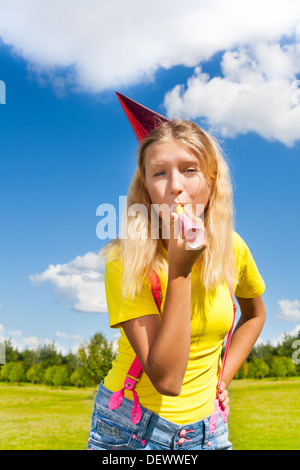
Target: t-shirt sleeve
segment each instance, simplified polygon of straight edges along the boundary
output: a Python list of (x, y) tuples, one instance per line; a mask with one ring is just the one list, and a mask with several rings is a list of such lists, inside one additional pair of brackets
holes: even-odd
[(237, 297), (246, 298), (254, 298), (260, 296), (265, 290), (265, 284), (251, 253), (250, 250), (242, 238), (234, 231), (234, 249), (236, 261), (237, 274), (238, 283), (236, 284), (234, 293)]
[(116, 260), (107, 262), (104, 275), (106, 298), (108, 308), (110, 328), (120, 328), (122, 322), (132, 319), (147, 315), (160, 315), (154, 300), (150, 285), (146, 280), (142, 285), (140, 293), (136, 293), (133, 300), (126, 298), (122, 298), (122, 272), (120, 263)]

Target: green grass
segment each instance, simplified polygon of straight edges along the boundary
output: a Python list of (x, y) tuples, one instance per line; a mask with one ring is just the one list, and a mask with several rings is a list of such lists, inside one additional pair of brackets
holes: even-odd
[(234, 380), (229, 390), (230, 396), (231, 411), (229, 415), (229, 423), (230, 439), (235, 450), (300, 450), (300, 408), (299, 404), (300, 386), (300, 377), (283, 380)]
[[(43, 386), (25, 384), (20, 386), (8, 385), (0, 383), (0, 450), (83, 450), (87, 448), (87, 442), (96, 390), (90, 388), (81, 390), (70, 388), (61, 390)], [(299, 404), (300, 386), (300, 378), (282, 380), (246, 380), (234, 381), (230, 388), (231, 410), (229, 418), (230, 439), (235, 450), (300, 450), (300, 408)]]
[(81, 450), (86, 449), (93, 408), (95, 393), (94, 389), (78, 389), (72, 388), (60, 390), (41, 385), (30, 385), (26, 384), (19, 386), (0, 384), (0, 401), (1, 405), (0, 412), (0, 450)]

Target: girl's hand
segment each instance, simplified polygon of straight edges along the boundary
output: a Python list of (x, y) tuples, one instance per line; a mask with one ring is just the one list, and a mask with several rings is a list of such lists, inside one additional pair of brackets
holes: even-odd
[(221, 382), (220, 389), (219, 388), (220, 393), (219, 396), (219, 400), (221, 404), (227, 415), (229, 414), (230, 409), (228, 405), (230, 400), (229, 397), (228, 391), (225, 387), (225, 383), (223, 382)]
[(188, 275), (191, 271), (194, 264), (202, 252), (207, 248), (207, 244), (206, 239), (202, 246), (198, 249), (187, 249), (186, 242), (185, 238), (178, 238), (178, 236), (174, 236), (180, 232), (179, 226), (180, 222), (177, 213), (173, 212), (171, 214), (170, 232), (170, 236), (168, 249), (169, 261), (169, 268), (172, 270), (170, 271), (180, 275)]

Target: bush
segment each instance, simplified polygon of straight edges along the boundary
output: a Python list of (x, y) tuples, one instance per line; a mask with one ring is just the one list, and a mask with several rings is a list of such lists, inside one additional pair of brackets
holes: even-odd
[(295, 375), (296, 371), (296, 368), (291, 359), (292, 358), (284, 357), (274, 357), (271, 364), (271, 371), (270, 375), (274, 377), (282, 378), (283, 377)]
[(26, 376), (28, 380), (32, 383), (36, 383), (38, 384), (43, 382), (44, 374), (45, 374), (45, 370), (42, 364), (33, 364), (27, 372)]
[(267, 364), (261, 359), (257, 358), (254, 358), (250, 361), (249, 366), (248, 373), (248, 377), (253, 378), (260, 379), (258, 378), (263, 378), (268, 375), (269, 371), (269, 368)]
[(25, 380), (25, 374), (23, 364), (19, 362), (11, 362), (4, 365), (3, 366), (1, 370), (1, 375), (2, 379), (6, 382), (10, 382), (18, 384), (19, 383)]
[(46, 369), (44, 377), (44, 382), (49, 385), (52, 385), (57, 386), (60, 388), (65, 385), (68, 385), (69, 382), (69, 378), (66, 366), (52, 366), (47, 369)]
[(235, 379), (243, 379), (248, 377), (249, 367), (249, 363), (245, 362), (244, 362), (238, 371), (235, 377)]
[(84, 367), (88, 370), (92, 379), (94, 385), (99, 384), (100, 381), (104, 379), (111, 367), (112, 362), (116, 355), (113, 352), (112, 345), (105, 339), (104, 334), (98, 333), (93, 336), (88, 344), (86, 344), (79, 348), (78, 353), (79, 358), (82, 365)]
[(93, 383), (91, 376), (87, 369), (83, 367), (80, 367), (73, 372), (70, 378), (70, 380), (71, 384), (77, 387), (82, 387), (91, 386)]

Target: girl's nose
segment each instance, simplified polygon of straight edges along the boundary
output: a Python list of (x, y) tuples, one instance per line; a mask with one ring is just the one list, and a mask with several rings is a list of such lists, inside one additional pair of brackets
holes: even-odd
[(183, 190), (183, 185), (181, 180), (180, 175), (176, 174), (172, 174), (170, 178), (170, 193), (173, 194), (180, 194)]

